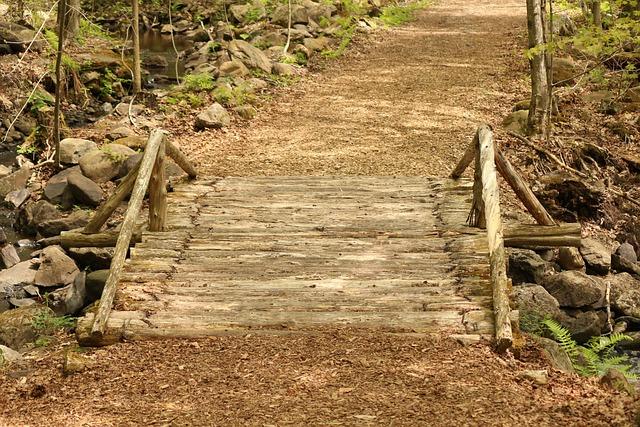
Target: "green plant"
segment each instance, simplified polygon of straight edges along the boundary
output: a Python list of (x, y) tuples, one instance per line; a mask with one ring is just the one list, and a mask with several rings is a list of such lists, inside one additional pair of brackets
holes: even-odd
[(114, 151), (109, 147), (103, 146), (104, 147), (100, 147), (100, 152), (101, 151), (108, 157), (111, 162), (116, 163), (120, 163), (127, 159), (127, 155), (123, 153), (118, 153)]
[(635, 379), (636, 375), (630, 371), (632, 366), (629, 361), (628, 356), (615, 354), (615, 346), (624, 341), (632, 340), (632, 338), (622, 333), (613, 333), (608, 336), (593, 337), (585, 346), (578, 345), (571, 335), (569, 331), (553, 319), (547, 318), (542, 321), (544, 325), (565, 352), (569, 357), (577, 373), (584, 376), (602, 376), (610, 369), (617, 369), (628, 378)]
[[(64, 329), (69, 329), (74, 327), (76, 322), (75, 318), (68, 316), (56, 316), (48, 310), (40, 310), (34, 317), (32, 321), (32, 327), (37, 331), (43, 333), (49, 333), (53, 331)], [(47, 297), (45, 295), (45, 301), (47, 301)]]
[(215, 78), (211, 74), (207, 73), (197, 73), (195, 74), (190, 74), (184, 77), (182, 85), (183, 89), (189, 91), (195, 92), (208, 91), (214, 89), (215, 85)]
[(427, 0), (421, 0), (409, 3), (402, 5), (395, 4), (384, 7), (380, 16), (380, 20), (387, 26), (397, 26), (413, 19), (415, 12), (425, 7), (429, 4)]

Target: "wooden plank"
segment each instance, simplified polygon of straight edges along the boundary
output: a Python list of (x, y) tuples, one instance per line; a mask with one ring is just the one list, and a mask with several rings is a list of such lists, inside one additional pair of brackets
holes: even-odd
[(149, 186), (149, 232), (160, 232), (165, 230), (167, 211), (167, 197), (165, 173), (165, 157), (166, 137), (161, 141), (151, 175)]

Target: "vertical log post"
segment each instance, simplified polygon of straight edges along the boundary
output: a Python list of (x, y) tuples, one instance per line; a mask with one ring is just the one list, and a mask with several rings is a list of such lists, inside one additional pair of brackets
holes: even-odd
[(156, 232), (160, 232), (165, 230), (167, 206), (167, 196), (165, 174), (165, 158), (166, 136), (160, 145), (154, 166), (151, 176), (149, 191), (149, 196), (150, 200), (149, 207), (149, 231)]
[[(532, 91), (527, 125), (529, 134), (540, 133), (542, 124), (545, 123), (548, 112), (547, 109), (550, 95), (548, 91), (547, 55), (543, 52), (535, 52), (530, 59), (531, 77), (531, 85)], [(546, 42), (546, 29), (544, 15), (545, 11), (542, 5), (544, 0), (527, 0), (528, 49), (541, 48)]]
[(140, 44), (139, 29), (139, 7), (138, 0), (131, 0), (132, 8), (132, 19), (133, 41), (133, 52), (134, 56), (133, 73), (133, 89), (135, 95), (142, 91), (141, 76)]
[(482, 198), (484, 202), (489, 249), (491, 278), (493, 290), (494, 313), (496, 346), (498, 352), (504, 352), (513, 345), (513, 337), (510, 314), (510, 283), (506, 273), (506, 259), (503, 236), (503, 226), (501, 218), (499, 199), (499, 190), (496, 169), (494, 160), (495, 158), (493, 136), (488, 126), (481, 126), (478, 131), (479, 139), (479, 160), (482, 179)]
[(121, 272), (125, 262), (131, 239), (134, 233), (135, 227), (149, 183), (160, 145), (165, 137), (164, 131), (158, 129), (153, 131), (148, 141), (135, 184), (116, 244), (109, 274), (103, 290), (99, 305), (91, 331), (92, 336), (100, 338), (104, 333), (114, 300)]

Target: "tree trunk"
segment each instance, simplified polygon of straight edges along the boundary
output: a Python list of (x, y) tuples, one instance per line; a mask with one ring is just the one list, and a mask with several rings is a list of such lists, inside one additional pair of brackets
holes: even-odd
[(60, 0), (58, 7), (58, 47), (55, 67), (56, 81), (56, 94), (55, 99), (53, 131), (54, 143), (54, 148), (55, 152), (54, 156), (54, 160), (56, 168), (60, 168), (60, 115), (62, 91), (63, 85), (62, 70), (61, 66), (64, 46), (65, 34), (64, 26), (65, 22), (64, 16), (65, 17), (67, 9), (67, 0)]
[[(529, 134), (533, 134), (540, 133), (549, 113), (548, 111), (549, 99), (547, 63), (545, 52), (539, 51), (534, 54), (530, 60), (531, 74), (531, 84), (532, 92), (528, 120), (528, 130)], [(527, 0), (527, 16), (529, 49), (538, 48), (546, 43), (546, 37), (544, 13), (544, 7), (541, 0)]]
[(72, 39), (78, 34), (80, 26), (81, 6), (81, 0), (68, 0), (69, 4), (67, 16), (66, 29), (66, 39)]
[(602, 21), (601, 4), (599, 0), (593, 0), (591, 5), (591, 9), (593, 17), (593, 22), (596, 27), (602, 29)]
[(139, 9), (138, 0), (132, 0), (132, 10), (133, 20), (132, 24), (133, 36), (134, 60), (133, 69), (133, 86), (134, 94), (138, 94), (142, 91), (141, 76), (140, 54), (139, 29)]

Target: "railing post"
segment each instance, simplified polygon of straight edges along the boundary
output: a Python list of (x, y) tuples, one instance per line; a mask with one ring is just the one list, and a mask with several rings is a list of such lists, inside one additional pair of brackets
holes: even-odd
[(149, 206), (149, 231), (156, 232), (160, 232), (165, 230), (167, 206), (167, 197), (165, 173), (166, 135), (160, 145), (150, 180), (149, 197), (150, 201)]

